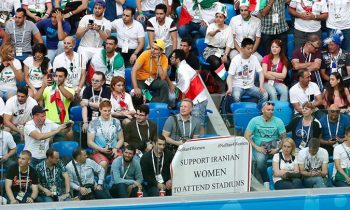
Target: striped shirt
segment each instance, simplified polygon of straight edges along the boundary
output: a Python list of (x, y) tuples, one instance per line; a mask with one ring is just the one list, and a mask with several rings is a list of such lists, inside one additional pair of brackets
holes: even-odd
[[(288, 30), (289, 28), (286, 21), (285, 14), (285, 0), (275, 0), (275, 1), (270, 9), (269, 14), (264, 17), (261, 18), (261, 33), (263, 33), (269, 35), (273, 35), (280, 34)], [(273, 25), (272, 16), (274, 13), (278, 13), (278, 23), (274, 24)]]

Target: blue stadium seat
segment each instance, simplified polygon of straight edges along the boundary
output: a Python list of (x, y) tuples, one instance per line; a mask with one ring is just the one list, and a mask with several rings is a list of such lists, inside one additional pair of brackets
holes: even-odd
[(165, 122), (170, 115), (170, 112), (168, 108), (157, 108), (155, 109), (150, 109), (149, 118), (147, 119), (151, 120), (157, 124), (158, 134), (158, 135), (162, 133), (163, 127), (165, 123)]
[(74, 51), (77, 51), (81, 40), (80, 39), (75, 36), (77, 35), (73, 35), (73, 38), (74, 36), (76, 43), (76, 47), (75, 45)]
[(176, 13), (178, 16), (179, 18), (181, 10), (181, 6), (178, 6), (176, 9)]
[(272, 101), (275, 103), (274, 110), (274, 116), (279, 118), (283, 121), (284, 125), (288, 125), (292, 118), (293, 113), (293, 109), (291, 107), (290, 103), (287, 101)]
[(19, 157), (20, 153), (23, 151), (25, 144), (18, 144), (16, 145), (17, 151), (16, 150), (17, 157)]
[(89, 0), (88, 5), (88, 11), (90, 15), (91, 13), (92, 15), (93, 11), (95, 0)]
[(168, 104), (167, 103), (155, 102), (152, 102), (148, 103), (149, 110), (150, 109), (154, 109), (163, 108), (167, 109), (168, 108)]
[(151, 46), (149, 46), (149, 41), (148, 34), (149, 33), (145, 32), (145, 36), (144, 47), (143, 51), (144, 49), (144, 51), (148, 49), (150, 49)]
[(328, 166), (328, 183), (331, 185), (333, 185), (333, 173), (335, 165), (333, 161), (332, 163), (329, 163)]
[(226, 24), (229, 25), (231, 18), (235, 16), (236, 14), (236, 13), (232, 4), (229, 4), (225, 3), (227, 11), (227, 17), (225, 21)]
[(322, 40), (323, 41), (328, 37), (328, 33), (326, 32), (322, 32), (322, 38), (321, 36)]
[(136, 9), (137, 8), (136, 1), (137, 0), (126, 0), (124, 4), (123, 3), (123, 7), (124, 7), (128, 6), (133, 8)]
[(287, 43), (287, 56), (290, 61), (292, 58), (292, 56), (294, 48), (294, 34), (292, 33), (290, 34), (288, 34)]
[(203, 52), (204, 50), (207, 46), (207, 45), (204, 41), (206, 40), (203, 38), (198, 38), (196, 41), (196, 46), (198, 54), (198, 58), (201, 65), (208, 66), (209, 66), (209, 63), (207, 63), (203, 56)]
[(73, 129), (74, 132), (76, 132), (80, 133), (81, 123), (83, 121), (82, 114), (82, 107), (79, 105), (75, 106), (74, 106), (70, 108), (69, 113), (69, 118), (75, 122), (72, 129)]
[(236, 131), (241, 132), (241, 134), (245, 134), (244, 133), (248, 124), (251, 119), (255, 117), (260, 115), (260, 111), (256, 108), (246, 107), (248, 108), (240, 108), (236, 110), (235, 111), (233, 114), (233, 118), (234, 126)]
[(132, 69), (130, 68), (125, 68), (125, 79), (126, 87), (125, 85), (126, 92), (130, 92), (132, 88), (132, 84), (131, 73)]
[(257, 108), (257, 104), (252, 102), (235, 102), (237, 103), (232, 103), (230, 107), (231, 107), (231, 113), (232, 113), (236, 112), (234, 111), (240, 108), (248, 108), (246, 107), (253, 108)]
[(61, 142), (56, 142), (51, 145), (54, 148), (59, 152), (61, 158), (72, 158), (72, 154), (73, 150), (79, 146), (78, 142), (74, 141), (59, 141)]
[(113, 32), (112, 31), (111, 36), (117, 37), (117, 32)]
[(269, 186), (270, 190), (275, 190), (273, 179), (273, 170), (272, 166), (271, 166), (267, 168), (267, 172), (269, 177)]

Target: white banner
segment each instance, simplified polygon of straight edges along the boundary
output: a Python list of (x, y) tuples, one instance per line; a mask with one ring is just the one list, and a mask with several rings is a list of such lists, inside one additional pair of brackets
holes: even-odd
[(173, 159), (171, 166), (172, 180), (172, 194), (175, 195), (213, 194), (211, 193), (249, 192), (250, 188), (251, 170), (251, 148), (249, 143), (244, 137), (236, 136), (228, 136), (226, 137), (218, 137), (202, 139), (197, 139), (187, 142), (179, 147), (179, 148)]

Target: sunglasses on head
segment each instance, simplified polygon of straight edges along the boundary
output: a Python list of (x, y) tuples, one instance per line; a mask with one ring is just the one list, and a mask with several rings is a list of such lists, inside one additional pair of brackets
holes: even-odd
[(270, 101), (268, 101), (264, 103), (263, 106), (267, 105), (271, 106), (269, 105), (274, 106), (275, 106), (275, 103)]

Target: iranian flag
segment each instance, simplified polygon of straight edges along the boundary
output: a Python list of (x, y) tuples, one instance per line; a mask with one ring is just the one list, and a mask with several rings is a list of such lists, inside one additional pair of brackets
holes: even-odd
[(187, 8), (192, 8), (193, 11), (198, 10), (199, 10), (200, 16), (202, 16), (201, 13), (201, 9), (208, 9), (212, 8), (217, 1), (218, 0), (179, 0), (179, 1), (182, 6), (181, 5), (181, 10), (179, 16), (178, 27), (188, 24), (189, 22), (193, 20), (193, 19)]
[(191, 20), (192, 21), (193, 18), (192, 17), (189, 13), (184, 5), (183, 6), (182, 4), (180, 13), (179, 17), (178, 26), (179, 28), (180, 26), (188, 24)]
[(66, 112), (63, 101), (61, 98), (61, 95), (56, 82), (54, 82), (52, 86), (50, 99), (50, 103), (56, 103), (57, 110), (59, 117), (61, 123), (64, 123), (66, 114)]
[(185, 60), (183, 60), (180, 64), (177, 71), (177, 75), (178, 81), (176, 85), (179, 90), (186, 96), (184, 97), (191, 99), (195, 105), (196, 104), (199, 103), (207, 99), (207, 97), (205, 94), (205, 90), (204, 92), (205, 87), (201, 79), (199, 74), (190, 66), (187, 64)]
[(222, 64), (218, 67), (219, 68), (215, 70), (215, 73), (223, 80), (227, 79), (226, 78), (226, 69), (224, 64)]
[(263, 9), (267, 4), (267, 0), (250, 0), (250, 4), (249, 9), (251, 11), (259, 11)]

